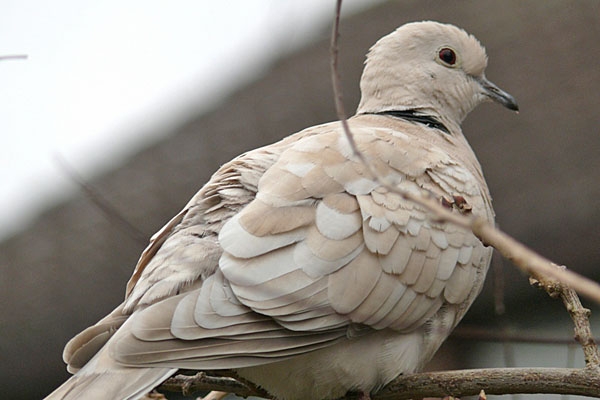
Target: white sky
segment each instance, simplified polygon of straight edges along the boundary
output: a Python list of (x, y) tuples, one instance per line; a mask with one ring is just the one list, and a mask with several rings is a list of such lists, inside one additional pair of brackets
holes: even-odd
[[(169, 2), (153, 0), (114, 0), (92, 1), (70, 0), (0, 0), (0, 55), (27, 54), (28, 60), (0, 61), (0, 239), (34, 218), (44, 206), (77, 190), (53, 160), (58, 153), (85, 176), (122, 159), (160, 135), (161, 128), (192, 107), (217, 101), (240, 84), (251, 79), (282, 53), (303, 43), (331, 22), (335, 0), (178, 0)], [(375, 2), (345, 0), (345, 11), (363, 8)]]

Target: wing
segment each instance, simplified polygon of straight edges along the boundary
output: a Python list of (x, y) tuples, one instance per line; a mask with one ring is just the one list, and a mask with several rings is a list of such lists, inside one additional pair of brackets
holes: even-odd
[(275, 161), (286, 146), (287, 139), (276, 144), (247, 153), (222, 166), (211, 179), (189, 202), (177, 215), (151, 238), (149, 246), (143, 252), (127, 285), (126, 300), (105, 318), (72, 338), (66, 346), (62, 356), (70, 371), (75, 371), (83, 367), (100, 348), (119, 330), (127, 330), (129, 325), (121, 327), (133, 312), (170, 297), (189, 290), (215, 272), (222, 250), (218, 243), (217, 235), (225, 221), (250, 202), (255, 196), (259, 179), (262, 175)]
[[(437, 312), (444, 303), (461, 304), (478, 291), (479, 272), (487, 262), (488, 253), (472, 234), (456, 227), (429, 220), (423, 209), (380, 186), (370, 177), (361, 163), (353, 157), (342, 134), (336, 130), (327, 135), (306, 139), (283, 154), (280, 160), (261, 179), (256, 200), (226, 224), (220, 234), (220, 242), (225, 251), (220, 261), (220, 268), (239, 301), (261, 314), (270, 316), (287, 329), (295, 331), (320, 331), (356, 324), (363, 324), (375, 329), (413, 330)], [(360, 150), (368, 157), (379, 174), (399, 183), (400, 189), (413, 192), (425, 189), (441, 197), (464, 196), (469, 204), (487, 216), (486, 199), (474, 175), (431, 144), (388, 129), (359, 128), (353, 129)]]
[[(390, 329), (405, 333), (420, 327), (446, 305), (456, 305), (457, 310), (465, 309), (478, 292), (489, 260), (489, 253), (471, 233), (450, 225), (430, 220), (423, 209), (378, 185), (353, 155), (337, 125), (330, 125), (316, 136), (309, 135), (289, 146), (259, 180), (256, 197), (245, 207), (234, 213), (220, 229), (213, 270), (185, 293), (163, 300), (135, 313), (110, 348), (114, 359), (128, 365), (167, 365), (199, 369), (236, 368), (275, 361), (330, 345), (349, 336), (371, 330)], [(407, 134), (385, 128), (363, 127), (355, 120), (353, 129), (359, 148), (371, 161), (378, 173), (396, 181), (403, 191), (427, 190), (439, 197), (463, 196), (475, 212), (492, 217), (486, 187), (481, 185), (478, 168), (462, 167), (439, 146), (409, 131), (415, 126), (407, 127)], [(162, 266), (165, 261), (158, 258), (157, 265)], [(462, 314), (457, 311), (454, 325)]]

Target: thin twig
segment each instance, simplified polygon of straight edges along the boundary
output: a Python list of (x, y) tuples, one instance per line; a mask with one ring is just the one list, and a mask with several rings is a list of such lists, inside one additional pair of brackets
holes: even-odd
[(505, 272), (503, 260), (495, 251), (491, 261), (492, 276), (494, 307), (495, 314), (498, 316), (504, 315), (506, 310), (505, 301)]
[(524, 332), (521, 330), (516, 331), (509, 329), (485, 328), (481, 328), (474, 326), (467, 326), (460, 324), (452, 333), (448, 340), (456, 340), (461, 341), (470, 340), (482, 342), (517, 343), (545, 344), (564, 345), (571, 345), (576, 344), (575, 340), (571, 337), (556, 337), (542, 336), (539, 334), (531, 332)]
[(363, 153), (359, 151), (353, 136), (350, 132), (350, 129), (347, 121), (345, 108), (343, 102), (343, 94), (338, 65), (338, 58), (339, 49), (338, 45), (340, 17), (341, 13), (342, 0), (337, 0), (336, 5), (336, 10), (330, 47), (331, 57), (331, 71), (335, 105), (338, 118), (341, 124), (355, 156), (365, 165), (371, 175), (378, 181), (377, 175), (372, 168), (370, 163), (366, 159)]
[(589, 319), (591, 313), (589, 309), (583, 307), (575, 291), (569, 288), (564, 288), (561, 294), (561, 298), (573, 321), (574, 325), (575, 339), (579, 342), (583, 349), (586, 366), (588, 368), (600, 368), (600, 354), (592, 334)]
[(137, 228), (131, 223), (120, 213), (116, 209), (116, 208), (91, 185), (83, 179), (65, 159), (59, 155), (55, 155), (55, 159), (57, 163), (66, 175), (77, 184), (92, 202), (95, 205), (101, 210), (108, 220), (113, 222), (115, 226), (122, 230), (137, 242), (143, 245), (147, 245), (149, 236)]
[(23, 60), (28, 58), (28, 56), (23, 54), (19, 55), (4, 55), (0, 56), (0, 61), (13, 60)]
[(576, 292), (568, 286), (562, 285), (557, 285), (553, 282), (548, 282), (543, 279), (530, 278), (530, 283), (535, 286), (544, 289), (552, 298), (560, 297), (574, 324), (574, 335), (575, 339), (582, 347), (584, 353), (586, 368), (600, 368), (600, 353), (593, 337), (589, 320), (591, 311), (583, 306)]

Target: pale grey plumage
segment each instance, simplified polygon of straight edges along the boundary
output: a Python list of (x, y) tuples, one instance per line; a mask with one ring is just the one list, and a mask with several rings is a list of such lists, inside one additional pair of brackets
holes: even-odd
[[(247, 153), (222, 166), (181, 212), (153, 237), (150, 246), (144, 251), (128, 285), (126, 301), (102, 321), (75, 337), (66, 347), (64, 357), (71, 371), (81, 370), (48, 398), (105, 398), (137, 398), (179, 368), (204, 369), (235, 369), (240, 376), (261, 386), (280, 399), (335, 398), (352, 389), (370, 393), (400, 374), (414, 372), (427, 362), (467, 310), (481, 288), (491, 254), (473, 234), (455, 226), (430, 219), (424, 208), (381, 186), (353, 154), (339, 122), (312, 127), (271, 145)], [(358, 147), (379, 174), (398, 183), (399, 190), (414, 193), (425, 191), (449, 203), (466, 201), (470, 211), (493, 222), (490, 197), (480, 167), (460, 129), (461, 120), (479, 103), (489, 98), (515, 110), (515, 101), (484, 78), (487, 56), (477, 40), (456, 27), (432, 22), (408, 24), (382, 39), (370, 50), (361, 82), (362, 98), (357, 114), (348, 121)], [(381, 112), (409, 110), (443, 125), (429, 125)]]

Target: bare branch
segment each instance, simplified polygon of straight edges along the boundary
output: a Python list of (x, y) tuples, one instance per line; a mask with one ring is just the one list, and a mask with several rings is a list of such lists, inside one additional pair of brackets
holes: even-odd
[(205, 391), (219, 391), (231, 393), (244, 397), (251, 396), (260, 396), (261, 394), (235, 379), (228, 377), (222, 377), (210, 376), (203, 372), (199, 372), (192, 376), (179, 374), (168, 379), (159, 386), (156, 390), (181, 393), (185, 396), (190, 396), (196, 392)]
[[(600, 304), (600, 285), (596, 282), (584, 277), (554, 263), (533, 251), (503, 232), (490, 225), (490, 224), (478, 218), (471, 218), (461, 215), (453, 214), (463, 220), (470, 220), (468, 225), (476, 236), (485, 243), (492, 246), (499, 251), (505, 257), (526, 273), (541, 281), (549, 282), (549, 279), (556, 281), (552, 284), (557, 284), (561, 283), (569, 286), (581, 294)], [(439, 210), (430, 209), (439, 215)], [(445, 215), (441, 217), (446, 220)], [(435, 207), (438, 209), (442, 207)]]
[(575, 339), (579, 342), (583, 349), (585, 359), (586, 367), (591, 368), (600, 368), (600, 353), (592, 335), (589, 319), (591, 312), (589, 309), (583, 307), (575, 291), (569, 288), (564, 288), (561, 294), (561, 298), (574, 323)]
[(473, 395), (478, 395), (483, 388), (486, 394), (529, 394), (536, 393), (581, 395), (585, 396), (600, 397), (600, 375), (597, 370), (593, 372), (585, 369), (548, 368), (499, 368), (491, 369), (466, 370), (422, 373), (398, 377), (374, 396), (372, 400), (400, 400), (427, 397), (440, 397), (451, 395), (459, 397)]
[(592, 335), (589, 319), (591, 312), (589, 309), (583, 307), (576, 292), (567, 286), (561, 285), (556, 285), (553, 281), (548, 282), (543, 279), (530, 278), (530, 283), (535, 286), (542, 288), (553, 298), (560, 297), (574, 324), (574, 337), (582, 347), (585, 359), (586, 367), (591, 368), (600, 368), (600, 353)]
[(241, 397), (255, 396), (265, 398), (270, 398), (268, 392), (241, 378), (233, 370), (223, 370), (219, 371), (199, 372), (194, 375), (189, 375), (179, 374), (172, 377), (163, 382), (157, 389), (167, 391), (181, 393), (185, 396), (189, 396), (196, 392), (204, 391), (233, 393)]
[[(494, 368), (482, 369), (418, 373), (399, 377), (372, 396), (372, 400), (403, 400), (427, 397), (461, 396), (478, 395), (483, 388), (487, 394), (530, 394), (535, 393), (579, 395), (595, 397), (600, 397), (600, 370), (587, 368), (583, 369), (559, 368)], [(231, 393), (241, 396), (265, 396), (264, 392), (256, 392), (233, 378), (213, 377), (200, 373), (193, 376), (178, 375), (166, 381), (156, 389), (192, 395), (194, 392), (215, 390)], [(340, 400), (357, 400), (359, 395), (349, 394)]]

